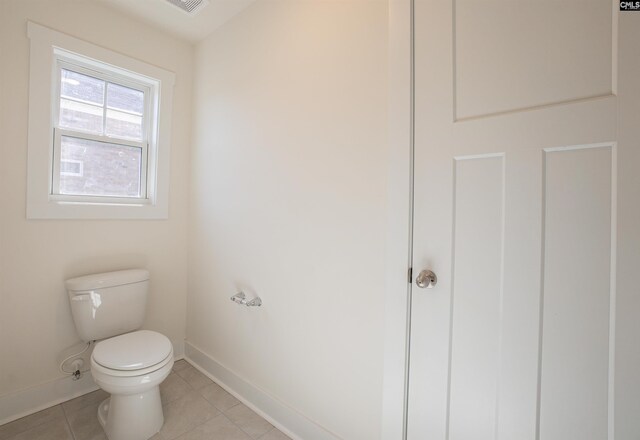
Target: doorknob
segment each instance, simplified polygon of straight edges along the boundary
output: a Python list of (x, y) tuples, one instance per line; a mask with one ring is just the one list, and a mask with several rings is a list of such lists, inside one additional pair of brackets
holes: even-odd
[(421, 288), (433, 288), (437, 283), (437, 277), (435, 273), (430, 270), (424, 270), (419, 273), (416, 279), (416, 285)]

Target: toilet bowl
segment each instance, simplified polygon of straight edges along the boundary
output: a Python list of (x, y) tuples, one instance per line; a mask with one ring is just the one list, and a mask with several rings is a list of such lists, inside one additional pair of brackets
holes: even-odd
[(154, 331), (140, 330), (110, 338), (97, 343), (91, 357), (91, 373), (97, 385), (112, 395), (99, 405), (98, 418), (110, 440), (138, 440), (149, 439), (161, 429), (164, 421), (159, 389), (159, 385), (170, 373), (174, 363), (172, 345), (167, 337)]

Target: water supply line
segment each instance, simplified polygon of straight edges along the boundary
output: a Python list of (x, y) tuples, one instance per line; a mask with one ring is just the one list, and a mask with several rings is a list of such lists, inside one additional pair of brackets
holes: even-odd
[(69, 360), (73, 358), (81, 355), (87, 351), (90, 347), (94, 341), (89, 341), (81, 351), (70, 355), (61, 361), (59, 368), (62, 373), (74, 376), (73, 377), (73, 380), (77, 380), (81, 378), (82, 374), (81, 369), (85, 362), (80, 358), (75, 360), (72, 364), (73, 371), (68, 371), (64, 369), (64, 364)]

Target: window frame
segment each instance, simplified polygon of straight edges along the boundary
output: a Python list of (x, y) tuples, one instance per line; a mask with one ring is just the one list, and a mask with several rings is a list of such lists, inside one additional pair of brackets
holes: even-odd
[[(175, 74), (163, 69), (58, 32), (29, 21), (27, 28), (31, 46), (27, 196), (27, 218), (110, 219), (168, 219), (168, 200), (171, 115)], [(62, 68), (105, 81), (105, 96), (108, 82), (144, 92), (143, 125), (143, 140), (139, 141), (112, 136), (91, 134), (83, 131), (59, 127), (59, 118)], [(140, 190), (140, 197), (124, 197), (59, 194), (60, 162), (60, 149), (62, 136), (136, 147), (142, 150)], [(106, 118), (107, 103), (103, 102), (103, 118)]]

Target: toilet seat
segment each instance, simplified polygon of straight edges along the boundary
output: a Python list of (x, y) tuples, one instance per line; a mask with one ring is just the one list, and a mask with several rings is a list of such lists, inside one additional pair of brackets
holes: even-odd
[(121, 335), (102, 341), (97, 344), (91, 357), (92, 369), (111, 376), (123, 376), (127, 377), (144, 375), (159, 369), (173, 360), (173, 346), (167, 337), (159, 333), (146, 330), (142, 330)]

